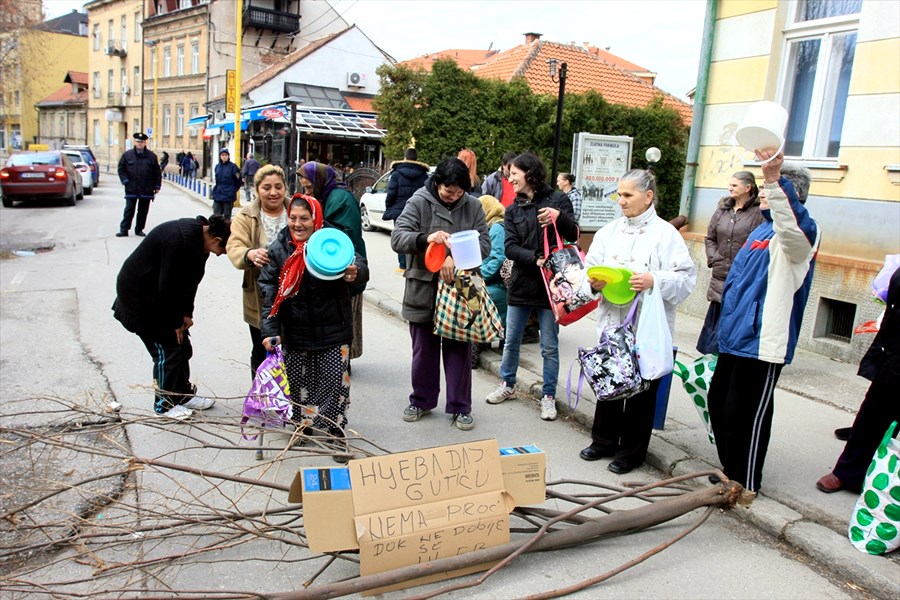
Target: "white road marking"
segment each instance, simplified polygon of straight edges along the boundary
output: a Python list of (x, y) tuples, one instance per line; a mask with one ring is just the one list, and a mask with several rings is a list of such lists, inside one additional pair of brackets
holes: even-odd
[(11, 279), (10, 284), (15, 285), (21, 284), (24, 280), (26, 276), (27, 272), (25, 271), (18, 271), (15, 276)]

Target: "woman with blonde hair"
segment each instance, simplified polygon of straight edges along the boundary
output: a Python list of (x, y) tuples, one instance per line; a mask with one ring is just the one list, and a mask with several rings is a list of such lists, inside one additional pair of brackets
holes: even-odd
[(470, 186), (466, 191), (468, 193), (477, 197), (482, 195), (482, 183), (477, 174), (477, 157), (474, 151), (464, 148), (458, 154), (458, 158), (463, 161), (469, 170)]
[(248, 204), (243, 206), (232, 222), (232, 234), (226, 246), (226, 252), (234, 267), (244, 272), (242, 282), (244, 320), (249, 326), (252, 344), (250, 360), (251, 378), (255, 376), (256, 370), (265, 358), (266, 350), (263, 344), (260, 329), (262, 294), (257, 281), (263, 267), (269, 263), (268, 247), (287, 224), (287, 190), (284, 173), (281, 167), (269, 164), (259, 168), (254, 175), (253, 185), (256, 191), (256, 198)]

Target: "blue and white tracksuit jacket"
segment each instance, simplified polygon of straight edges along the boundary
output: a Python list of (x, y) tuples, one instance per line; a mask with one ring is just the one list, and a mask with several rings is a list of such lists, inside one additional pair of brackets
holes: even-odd
[(751, 234), (735, 258), (725, 283), (718, 334), (720, 352), (777, 364), (789, 364), (793, 357), (811, 284), (821, 233), (817, 225), (799, 199), (793, 185), (782, 176), (777, 183), (764, 185), (770, 209), (761, 211), (765, 219)]

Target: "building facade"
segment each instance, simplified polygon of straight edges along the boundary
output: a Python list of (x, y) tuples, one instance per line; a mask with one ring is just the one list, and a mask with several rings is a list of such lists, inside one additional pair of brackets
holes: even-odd
[(706, 309), (705, 291), (709, 276), (703, 244), (707, 224), (734, 171), (749, 169), (761, 180), (761, 170), (733, 147), (734, 133), (751, 103), (766, 99), (784, 105), (789, 114), (784, 151), (789, 160), (809, 166), (813, 179), (807, 207), (822, 229), (822, 240), (800, 340), (801, 347), (849, 362), (857, 362), (870, 343), (871, 335), (853, 333), (858, 324), (875, 318), (882, 309), (872, 301), (871, 284), (886, 255), (900, 252), (900, 3), (875, 0), (846, 0), (842, 2), (721, 0), (718, 4), (695, 189), (690, 207), (689, 239), (698, 268), (697, 289), (681, 309), (702, 317)]
[(142, 28), (143, 17), (141, 0), (94, 0), (87, 3), (89, 39), (87, 48), (89, 85), (88, 114), (88, 142), (100, 164), (109, 169), (114, 167), (122, 153), (131, 146), (131, 136), (142, 129), (142, 111), (144, 76), (144, 60)]
[(38, 115), (38, 133), (37, 142), (57, 150), (66, 144), (88, 145), (88, 127), (87, 112), (89, 91), (87, 73), (70, 71), (64, 79), (64, 86), (35, 105)]

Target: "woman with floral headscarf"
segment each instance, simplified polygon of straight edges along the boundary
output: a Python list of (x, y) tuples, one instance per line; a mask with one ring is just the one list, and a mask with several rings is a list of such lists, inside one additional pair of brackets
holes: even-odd
[[(324, 213), (324, 220), (333, 226), (339, 228), (351, 238), (356, 252), (366, 259), (366, 249), (362, 234), (362, 225), (359, 205), (353, 194), (339, 184), (336, 171), (328, 165), (312, 161), (303, 164), (298, 172), (299, 179), (307, 194), (313, 196), (321, 203)], [(350, 359), (357, 358), (362, 354), (362, 294), (365, 288), (365, 282), (351, 286), (353, 321), (353, 337), (350, 353)]]
[[(349, 360), (352, 332), (350, 288), (354, 285), (363, 285), (368, 281), (369, 273), (366, 259), (357, 252), (354, 261), (339, 279), (325, 280), (313, 276), (306, 268), (304, 250), (311, 235), (324, 226), (323, 209), (314, 197), (296, 194), (289, 204), (288, 223), (268, 249), (269, 262), (262, 270), (258, 281), (263, 296), (261, 331), (266, 350), (271, 352), (275, 345), (281, 344), (294, 408), (292, 420), (301, 428), (313, 427), (339, 438), (345, 438), (350, 385)], [(338, 462), (346, 462), (349, 456), (334, 456)]]

